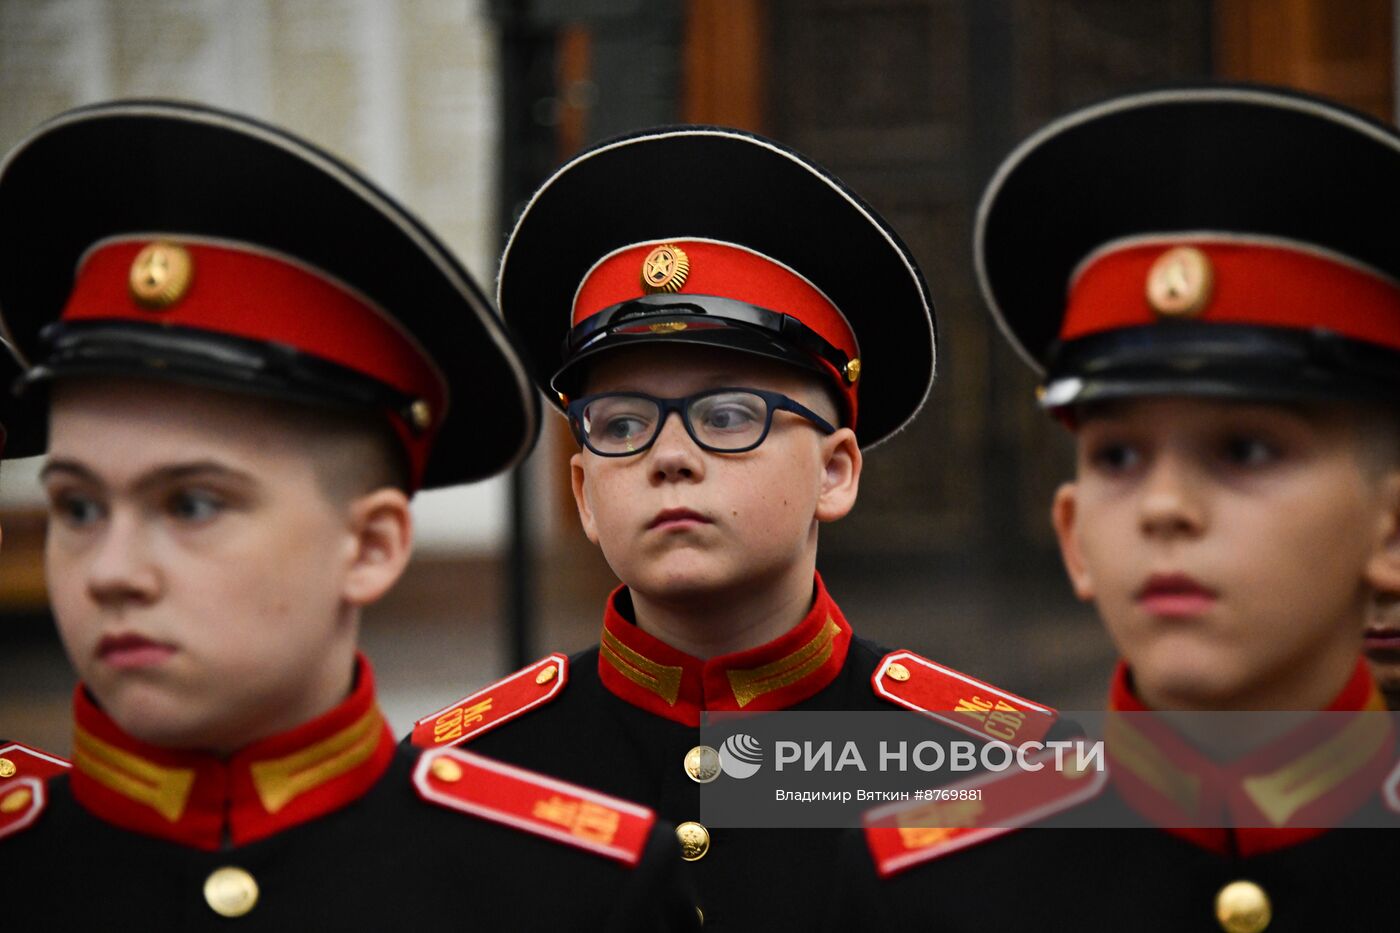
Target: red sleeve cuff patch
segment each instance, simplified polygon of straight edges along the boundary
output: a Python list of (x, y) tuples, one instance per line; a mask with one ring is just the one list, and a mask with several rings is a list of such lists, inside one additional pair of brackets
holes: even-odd
[(413, 776), (416, 791), (425, 801), (606, 856), (631, 866), (639, 863), (656, 818), (649, 808), (465, 751), (450, 748), (422, 754)]
[(1108, 771), (1095, 769), (1055, 768), (1055, 754), (1047, 749), (1029, 759), (1043, 766), (1038, 770), (1015, 770), (997, 773), (987, 772), (949, 786), (945, 790), (977, 790), (976, 798), (928, 802), (900, 802), (870, 809), (863, 816), (865, 838), (880, 877), (889, 877), (917, 865), (987, 841), (1095, 798), (1107, 783)]

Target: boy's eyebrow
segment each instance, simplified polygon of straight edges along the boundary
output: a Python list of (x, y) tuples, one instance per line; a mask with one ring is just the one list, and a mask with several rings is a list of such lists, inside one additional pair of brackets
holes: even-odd
[[(133, 490), (140, 490), (170, 482), (208, 475), (249, 483), (255, 482), (254, 477), (246, 472), (212, 460), (202, 460), (161, 466), (142, 474), (133, 484)], [(54, 473), (65, 473), (90, 482), (101, 484), (101, 478), (82, 462), (69, 459), (55, 459), (48, 462), (40, 472), (40, 480), (45, 481)]]
[(39, 479), (44, 482), (53, 474), (72, 474), (78, 478), (97, 482), (97, 476), (89, 469), (78, 461), (63, 459), (49, 459), (39, 473)]

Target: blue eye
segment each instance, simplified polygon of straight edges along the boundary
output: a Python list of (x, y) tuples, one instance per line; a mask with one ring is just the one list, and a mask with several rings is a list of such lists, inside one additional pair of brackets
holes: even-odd
[(104, 507), (94, 498), (72, 493), (64, 493), (53, 498), (51, 502), (51, 513), (66, 525), (73, 528), (87, 527), (104, 518)]
[(1280, 452), (1275, 446), (1259, 438), (1241, 435), (1228, 438), (1222, 444), (1222, 457), (1232, 465), (1249, 467), (1266, 465), (1278, 459)]
[(224, 500), (214, 494), (202, 491), (181, 491), (173, 494), (167, 501), (167, 513), (181, 521), (195, 523), (208, 521), (218, 516), (225, 508)]
[(718, 406), (705, 413), (704, 422), (707, 427), (723, 431), (742, 430), (752, 425), (759, 420), (758, 414), (743, 405), (730, 405)]
[(767, 410), (766, 403), (762, 397), (743, 391), (733, 391), (703, 395), (692, 402), (689, 411), (689, 418), (702, 435), (716, 440), (726, 445), (735, 443), (736, 437), (747, 440), (761, 432), (765, 422)]
[(608, 419), (602, 426), (602, 437), (611, 440), (619, 441), (634, 440), (645, 433), (647, 426), (641, 419), (630, 416), (617, 416)]
[(1090, 459), (1091, 463), (1097, 467), (1112, 472), (1121, 472), (1135, 467), (1141, 463), (1142, 457), (1141, 452), (1133, 445), (1122, 443), (1105, 443), (1093, 449)]

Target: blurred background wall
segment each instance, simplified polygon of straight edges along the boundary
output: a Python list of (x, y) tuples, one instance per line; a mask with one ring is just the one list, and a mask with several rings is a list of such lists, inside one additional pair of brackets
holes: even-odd
[[(1050, 494), (1069, 469), (1069, 438), (1032, 407), (1033, 379), (991, 327), (971, 274), (971, 220), (982, 185), (1017, 140), (1060, 112), (1128, 89), (1212, 77), (1281, 83), (1319, 92), (1389, 120), (1395, 115), (1397, 13), (1391, 0), (1153, 0), (483, 0), (0, 0), (0, 149), (9, 149), (43, 118), (67, 107), (115, 96), (181, 97), (242, 110), (294, 129), (357, 165), (423, 217), (488, 287), (513, 213), (556, 164), (584, 145), (638, 126), (677, 121), (714, 122), (765, 132), (815, 157), (845, 179), (901, 232), (928, 274), (940, 323), (939, 381), (916, 425), (869, 456), (859, 507), (849, 519), (822, 531), (821, 570), (859, 632), (913, 649), (1062, 708), (1098, 708), (1113, 654), (1089, 610), (1074, 604), (1058, 566), (1046, 518)], [(387, 710), (397, 729), (542, 652), (577, 649), (596, 639), (603, 597), (616, 581), (578, 529), (564, 469), (571, 446), (561, 418), (549, 418), (541, 446), (517, 477), (418, 498), (419, 550), (406, 581), (366, 620), (366, 644), (380, 671)], [(0, 470), (0, 735), (67, 751), (69, 675), (43, 602), (42, 517), (31, 465), (20, 461)]]

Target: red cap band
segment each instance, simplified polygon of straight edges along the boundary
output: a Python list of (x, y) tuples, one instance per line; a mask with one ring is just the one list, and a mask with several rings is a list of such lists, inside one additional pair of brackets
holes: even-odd
[[(795, 318), (851, 359), (859, 358), (859, 348), (853, 330), (834, 303), (808, 280), (781, 263), (744, 247), (715, 241), (682, 239), (653, 241), (621, 249), (598, 262), (585, 277), (574, 296), (571, 326), (576, 326), (602, 310), (649, 294), (643, 283), (644, 263), (658, 246), (678, 247), (686, 255), (688, 269), (677, 288), (667, 289), (681, 294), (702, 295), (734, 300)], [(821, 368), (830, 375), (847, 401), (851, 426), (855, 425), (856, 389), (828, 362)]]
[(1274, 243), (1213, 242), (1186, 237), (1180, 240), (1128, 244), (1091, 258), (1071, 284), (1068, 306), (1059, 337), (1067, 341), (1099, 332), (1158, 323), (1163, 317), (1148, 297), (1147, 283), (1158, 260), (1171, 250), (1188, 246), (1204, 255), (1209, 265), (1210, 281), (1199, 309), (1193, 309), (1189, 316), (1202, 322), (1307, 329), (1323, 327), (1344, 337), (1400, 350), (1400, 285), (1345, 260)]
[[(279, 343), (352, 370), (427, 403), (428, 428), (414, 431), (396, 411), (390, 420), (408, 455), (414, 489), (419, 485), (437, 427), (441, 424), (448, 390), (429, 359), (406, 334), (368, 302), (310, 268), (267, 253), (224, 244), (143, 238), (105, 242), (86, 255), (61, 318), (66, 321), (122, 320), (195, 329), (269, 343)], [(132, 270), (139, 253), (154, 242), (174, 244), (187, 253), (191, 264), (187, 284), (172, 298), (165, 296), (157, 307), (139, 302), (131, 287)]]

